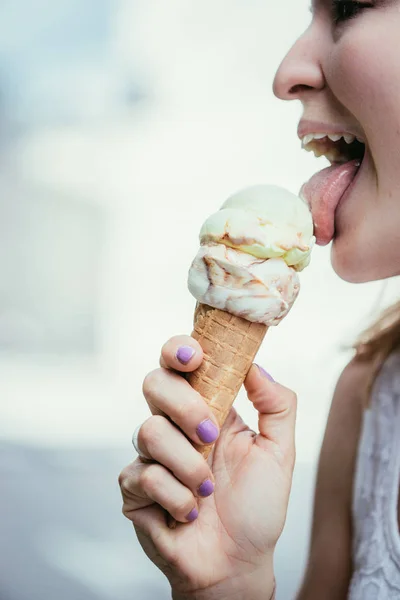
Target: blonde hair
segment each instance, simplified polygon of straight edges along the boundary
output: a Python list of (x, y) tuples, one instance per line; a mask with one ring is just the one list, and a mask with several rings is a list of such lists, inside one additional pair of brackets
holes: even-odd
[(400, 301), (385, 310), (377, 321), (360, 335), (353, 347), (356, 351), (354, 359), (363, 362), (369, 362), (371, 366), (365, 389), (365, 403), (369, 403), (372, 388), (377, 377), (385, 361), (393, 351), (400, 347)]

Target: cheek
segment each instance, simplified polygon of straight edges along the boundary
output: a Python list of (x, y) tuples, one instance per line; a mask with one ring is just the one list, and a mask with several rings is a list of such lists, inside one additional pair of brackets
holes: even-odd
[(366, 134), (370, 147), (372, 163), (358, 192), (343, 209), (338, 236), (332, 244), (332, 265), (339, 276), (350, 282), (363, 282), (400, 274), (400, 61), (398, 47), (398, 33), (400, 29), (400, 11), (397, 16), (372, 10), (366, 17), (351, 23), (346, 31), (334, 45), (323, 66), (328, 86), (345, 111), (358, 120)]
[(400, 27), (400, 17), (388, 27), (387, 18), (385, 23), (380, 23), (375, 20), (369, 19), (370, 23), (349, 25), (348, 31), (335, 44), (327, 60), (325, 73), (329, 85), (337, 98), (361, 123), (367, 131), (371, 119), (380, 119), (385, 111), (390, 110), (390, 115), (397, 114), (400, 124), (400, 111), (398, 99), (400, 95), (400, 77), (398, 43), (398, 38)]

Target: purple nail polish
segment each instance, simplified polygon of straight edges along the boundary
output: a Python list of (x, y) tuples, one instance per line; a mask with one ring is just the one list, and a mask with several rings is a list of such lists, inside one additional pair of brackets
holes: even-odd
[(186, 516), (186, 520), (190, 522), (191, 522), (197, 519), (199, 514), (197, 509), (195, 508)]
[(263, 377), (265, 377), (270, 381), (274, 383), (275, 383), (275, 381), (271, 375), (262, 367), (258, 365), (257, 365)]
[(207, 419), (198, 426), (196, 430), (199, 437), (206, 444), (214, 442), (218, 438), (219, 432), (217, 426), (209, 419)]
[(202, 483), (198, 489), (198, 491), (199, 495), (203, 497), (207, 497), (211, 495), (213, 493), (214, 489), (214, 485), (212, 481), (208, 479)]
[(181, 346), (178, 350), (176, 354), (176, 358), (184, 365), (188, 364), (193, 357), (195, 353), (195, 351), (192, 347), (188, 346)]

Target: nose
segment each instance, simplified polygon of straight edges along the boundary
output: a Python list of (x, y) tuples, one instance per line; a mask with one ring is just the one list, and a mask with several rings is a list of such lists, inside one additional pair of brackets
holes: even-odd
[(283, 60), (276, 73), (273, 85), (273, 91), (276, 96), (283, 100), (287, 100), (302, 99), (305, 93), (309, 91), (323, 89), (325, 85), (325, 80), (321, 64), (321, 60), (322, 40), (313, 35), (312, 26), (297, 40)]

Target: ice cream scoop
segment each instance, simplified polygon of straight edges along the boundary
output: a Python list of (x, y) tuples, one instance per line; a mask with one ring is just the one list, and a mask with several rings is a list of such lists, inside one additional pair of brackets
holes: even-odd
[(254, 322), (276, 326), (292, 307), (300, 288), (297, 272), (302, 270), (309, 264), (311, 251), (315, 242), (311, 213), (306, 203), (295, 195), (280, 187), (263, 185), (248, 188), (230, 197), (223, 205), (220, 210), (209, 217), (202, 226), (200, 234), (200, 249), (189, 270), (188, 287), (193, 296), (200, 302)]
[(310, 260), (310, 253), (315, 241), (313, 234), (313, 224), (310, 210), (307, 204), (297, 196), (280, 187), (268, 185), (260, 185), (245, 189), (231, 196), (222, 206), (220, 210), (209, 217), (201, 228), (200, 237), (201, 245), (220, 243), (235, 248), (260, 259), (275, 258), (282, 258), (288, 266), (292, 266), (295, 270), (300, 271), (308, 265)]
[(285, 261), (279, 258), (257, 259), (246, 253), (227, 247), (222, 244), (201, 246), (191, 268), (188, 285), (193, 296), (204, 304), (223, 310), (252, 322), (268, 325), (276, 325), (286, 316), (293, 304), (298, 294), (300, 287), (299, 277), (294, 268), (288, 267)]

